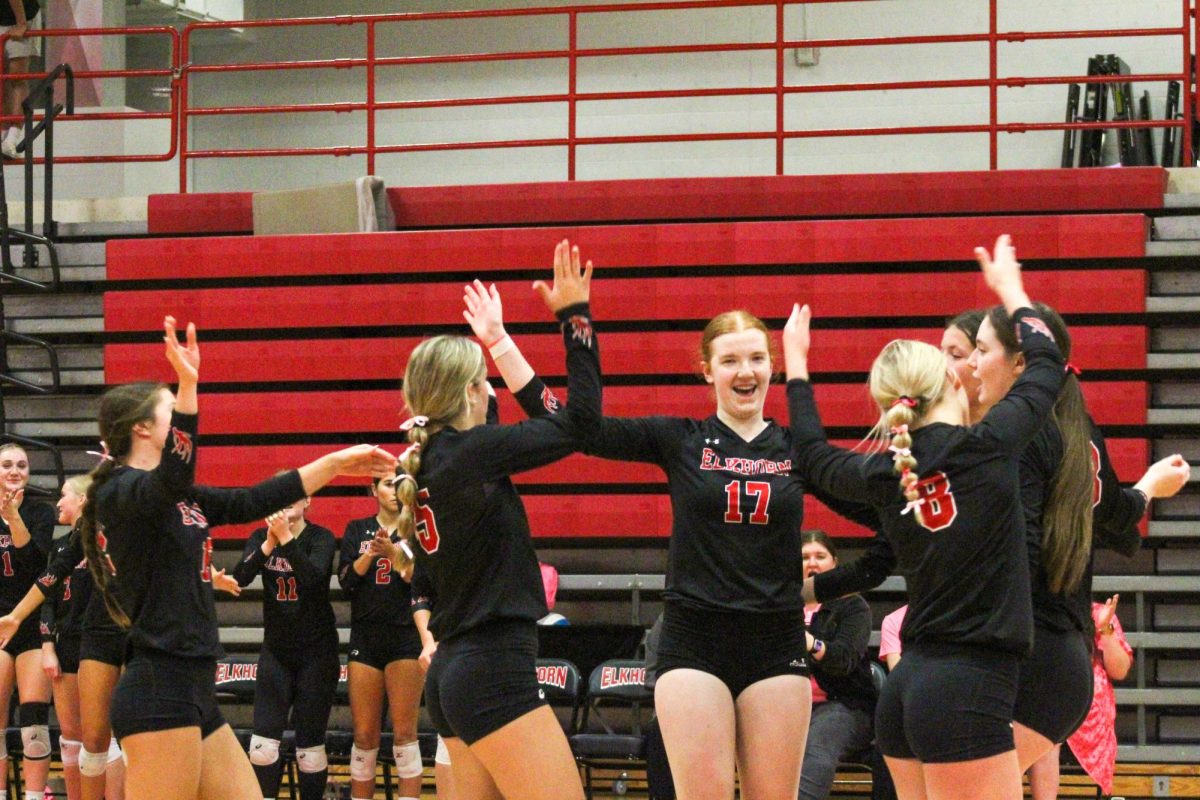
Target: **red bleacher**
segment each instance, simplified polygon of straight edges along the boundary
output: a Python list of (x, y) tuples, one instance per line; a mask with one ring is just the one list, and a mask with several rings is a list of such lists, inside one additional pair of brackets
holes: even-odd
[[(1167, 172), (1157, 168), (1128, 168), (1115, 172), (1072, 170), (1028, 170), (874, 175), (787, 176), (552, 182), (454, 187), (393, 187), (387, 191), (400, 228), (575, 223), (591, 224), (633, 220), (659, 220), (813, 218), (1047, 212), (1142, 210), (1162, 208)], [(152, 195), (149, 200), (148, 223), (150, 234), (250, 232), (253, 227), (251, 192)]]
[[(553, 383), (562, 383), (563, 352), (548, 313), (530, 290), (531, 276), (545, 273), (554, 241), (569, 236), (599, 265), (593, 308), (602, 332), (602, 364), (607, 377), (606, 414), (711, 414), (711, 393), (695, 376), (700, 325), (716, 313), (745, 306), (778, 328), (794, 301), (810, 302), (816, 315), (813, 362), (824, 423), (849, 435), (874, 421), (862, 376), (883, 343), (898, 336), (937, 342), (943, 317), (993, 301), (974, 268), (971, 249), (1010, 232), (1026, 265), (1030, 294), (1069, 315), (1097, 315), (1073, 325), (1075, 363), (1103, 380), (1085, 378), (1085, 393), (1098, 423), (1136, 428), (1147, 423), (1145, 268), (1146, 217), (1134, 211), (1161, 207), (1166, 172), (1148, 168), (900, 175), (620, 181), (389, 190), (401, 227), (458, 229), (276, 237), (217, 236), (113, 241), (109, 244), (105, 326), (119, 340), (105, 347), (106, 382), (171, 377), (155, 338), (167, 310), (222, 339), (205, 341), (201, 431), (211, 438), (199, 462), (202, 482), (242, 486), (331, 449), (330, 438), (398, 446), (401, 399), (398, 384), (408, 352), (429, 331), (462, 330), (462, 283), (478, 275), (497, 282), (504, 297), (506, 321), (537, 330), (515, 336), (532, 364)], [(669, 534), (671, 514), (658, 468), (575, 456), (519, 477), (534, 534), (541, 537), (657, 537)], [(151, 198), (151, 232), (248, 231), (250, 195), (164, 195)], [(347, 519), (374, 513), (371, 498), (347, 496), (316, 497), (311, 517), (339, 531)], [(1110, 441), (1111, 456), (1122, 476), (1141, 472), (1150, 454), (1146, 438)], [(810, 501), (805, 525), (848, 536), (867, 533)], [(774, 388), (766, 413), (786, 421), (782, 388)], [(502, 419), (520, 418), (515, 402), (501, 391)]]

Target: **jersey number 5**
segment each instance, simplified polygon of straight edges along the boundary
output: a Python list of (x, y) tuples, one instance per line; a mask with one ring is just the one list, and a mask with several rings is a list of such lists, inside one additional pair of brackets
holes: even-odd
[(956, 504), (947, 476), (942, 472), (937, 472), (915, 484), (923, 502), (917, 517), (918, 522), (929, 531), (936, 532), (949, 527), (957, 516)]
[[(771, 492), (771, 486), (769, 482), (751, 481), (745, 481), (744, 486), (746, 495), (754, 497), (754, 508), (749, 517), (750, 524), (765, 525), (769, 523), (769, 514), (768, 509)], [(738, 524), (744, 522), (744, 516), (741, 510), (741, 502), (743, 482), (735, 480), (725, 486), (727, 498), (726, 511), (724, 517), (725, 523)]]
[(438, 550), (440, 543), (440, 538), (434, 513), (425, 503), (429, 498), (428, 489), (423, 488), (418, 491), (417, 498), (417, 518), (415, 522), (415, 534), (418, 542), (426, 553), (433, 554)]

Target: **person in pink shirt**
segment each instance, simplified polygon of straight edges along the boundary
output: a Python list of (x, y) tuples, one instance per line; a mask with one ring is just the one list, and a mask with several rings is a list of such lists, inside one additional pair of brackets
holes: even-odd
[[(1115, 728), (1116, 708), (1113, 681), (1125, 678), (1132, 664), (1133, 652), (1125, 637), (1116, 613), (1119, 595), (1114, 595), (1104, 603), (1092, 603), (1092, 616), (1095, 624), (1094, 649), (1092, 661), (1094, 686), (1093, 701), (1083, 724), (1068, 738), (1067, 743), (1075, 757), (1087, 773), (1100, 787), (1106, 796), (1111, 794), (1117, 747)], [(1053, 800), (1058, 794), (1060, 746), (1056, 746), (1030, 768), (1030, 784), (1034, 800)]]
[(879, 660), (884, 662), (890, 672), (899, 663), (901, 656), (900, 630), (908, 608), (907, 603), (884, 617), (881, 626), (881, 636), (879, 654)]

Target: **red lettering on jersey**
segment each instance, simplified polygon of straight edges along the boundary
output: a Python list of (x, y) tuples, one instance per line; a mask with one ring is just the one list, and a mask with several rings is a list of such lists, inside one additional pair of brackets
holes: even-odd
[(213, 548), (211, 536), (205, 539), (202, 550), (202, 556), (201, 575), (202, 581), (211, 583), (212, 579), (212, 556)]
[(193, 441), (191, 435), (173, 426), (171, 429), (173, 443), (171, 453), (172, 455), (176, 455), (185, 463), (190, 463), (194, 452)]
[(775, 474), (788, 474), (793, 466), (791, 460), (779, 461), (771, 461), (764, 459), (752, 459), (732, 457), (726, 458), (717, 455), (711, 448), (706, 447), (701, 450), (701, 459), (699, 469), (707, 471), (724, 471), (742, 475)]
[(182, 524), (185, 526), (208, 527), (207, 519), (198, 505), (194, 503), (181, 502), (177, 503), (177, 507), (181, 514)]
[(537, 683), (556, 687), (562, 689), (566, 688), (568, 675), (568, 671), (566, 665), (544, 665), (536, 667), (537, 679)]
[(957, 511), (955, 499), (951, 491), (950, 483), (945, 473), (939, 471), (920, 481), (915, 485), (923, 502), (917, 511), (917, 522), (931, 532), (943, 530), (952, 524), (957, 515)]
[(440, 535), (437, 528), (436, 518), (433, 511), (426, 503), (429, 498), (429, 490), (421, 487), (417, 495), (417, 518), (415, 522), (415, 534), (418, 542), (426, 553), (431, 554), (436, 553), (440, 545)]
[(2, 534), (0, 537), (0, 548), (7, 548), (12, 546), (12, 539), (11, 535), (7, 534)]
[(107, 538), (103, 531), (98, 529), (96, 533), (96, 540), (97, 546), (104, 563), (108, 568), (110, 575), (116, 576), (117, 572), (115, 565), (111, 557), (108, 553), (108, 545)]
[[(1051, 342), (1055, 341), (1054, 336), (1044, 321), (1037, 317), (1031, 316), (1026, 316), (1021, 319), (1027, 326), (1036, 332), (1046, 336)], [(1019, 323), (1016, 330), (1018, 341), (1021, 341), (1021, 334)]]
[(64, 581), (63, 588), (62, 601), (65, 602), (70, 601), (72, 595), (71, 590), (71, 577), (67, 576)]
[(567, 324), (570, 326), (572, 338), (582, 343), (586, 348), (591, 349), (593, 340), (593, 331), (590, 319), (583, 315), (573, 315), (567, 319)]
[(1098, 448), (1094, 442), (1089, 442), (1094, 473), (1093, 486), (1093, 508), (1099, 505), (1101, 501), (1103, 487), (1101, 477), (1101, 456)]
[(544, 387), (541, 393), (541, 400), (545, 409), (551, 414), (555, 414), (560, 408), (560, 404), (557, 398), (549, 387)]
[(58, 580), (57, 576), (50, 574), (44, 574), (38, 578), (38, 583), (47, 588), (51, 588), (56, 584)]
[(284, 572), (292, 572), (293, 568), (287, 558), (272, 555), (268, 559), (264, 566), (265, 570)]

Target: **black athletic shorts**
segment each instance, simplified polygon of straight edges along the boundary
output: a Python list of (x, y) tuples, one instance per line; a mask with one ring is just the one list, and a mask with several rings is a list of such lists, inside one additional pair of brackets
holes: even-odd
[(326, 742), (327, 723), (334, 700), (341, 668), (335, 641), (328, 646), (307, 652), (279, 652), (265, 645), (260, 653), (255, 684), (253, 730), (258, 735), (273, 739), (282, 739), (290, 718), (295, 734), (295, 746), (302, 748), (322, 745)]
[(1030, 657), (1021, 662), (1013, 720), (1056, 743), (1064, 742), (1082, 723), (1090, 709), (1093, 697), (1093, 680), (1092, 661), (1088, 643), (1079, 631), (1057, 632), (1035, 625), (1034, 648)]
[(422, 643), (414, 625), (383, 625), (359, 622), (352, 624), (349, 645), (349, 661), (358, 662), (382, 671), (390, 663), (400, 660), (416, 660), (422, 652)]
[(30, 650), (40, 650), (42, 643), (40, 628), (40, 618), (35, 615), (23, 621), (14, 635), (5, 645), (3, 650), (14, 657)]
[(536, 680), (536, 661), (538, 646), (536, 623), (529, 621), (499, 621), (469, 630), (461, 635), (440, 643), (426, 678), (425, 691), (426, 708), (434, 727), (443, 738), (456, 737), (470, 745), (547, 702)]
[(215, 660), (208, 658), (183, 658), (153, 651), (134, 649), (113, 694), (110, 715), (113, 733), (118, 739), (140, 733), (198, 726), (203, 739), (225, 724), (215, 696)]
[(81, 637), (79, 659), (97, 661), (119, 668), (124, 665), (127, 657), (128, 632), (118, 628), (90, 628), (85, 626)]
[(55, 649), (59, 662), (62, 674), (78, 674), (80, 659), (81, 636), (77, 634), (63, 636), (59, 636), (55, 644)]
[(915, 759), (925, 763), (952, 763), (990, 757), (1015, 749), (1011, 721), (1016, 690), (1019, 656), (976, 646), (935, 643), (906, 645), (901, 661), (887, 679), (877, 705), (875, 727), (877, 742), (883, 754), (894, 758)]
[(697, 670), (714, 675), (726, 685), (735, 700), (749, 685), (781, 675), (810, 676), (802, 611), (759, 614), (701, 609), (678, 602), (666, 604), (658, 653), (656, 676), (660, 677), (670, 670), (684, 668)]

